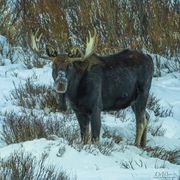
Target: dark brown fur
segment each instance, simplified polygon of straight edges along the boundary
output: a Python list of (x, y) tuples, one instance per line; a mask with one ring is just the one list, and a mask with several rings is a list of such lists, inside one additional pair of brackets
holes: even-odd
[[(136, 116), (136, 134), (135, 145), (144, 147), (146, 143), (147, 126), (148, 122), (146, 110), (146, 106), (153, 74), (153, 63), (150, 56), (137, 51), (125, 50), (119, 53), (107, 56), (100, 56), (93, 54), (84, 61), (78, 61), (71, 63), (58, 58), (58, 63), (54, 63), (53, 68), (53, 77), (56, 82), (61, 81), (61, 79), (58, 75), (58, 72), (65, 71), (68, 85), (67, 91), (62, 96), (68, 98), (72, 108), (76, 114), (80, 126), (82, 139), (84, 143), (88, 143), (89, 124), (91, 124), (91, 136), (92, 142), (97, 142), (99, 138), (101, 124), (100, 111), (119, 110), (131, 106)], [(60, 62), (65, 62), (65, 66)]]

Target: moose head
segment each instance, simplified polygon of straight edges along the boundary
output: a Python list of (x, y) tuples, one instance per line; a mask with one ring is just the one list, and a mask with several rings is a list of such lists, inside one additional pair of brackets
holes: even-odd
[(77, 70), (82, 73), (87, 70), (90, 70), (91, 67), (96, 64), (102, 64), (102, 62), (98, 59), (94, 53), (96, 49), (96, 47), (98, 43), (98, 37), (95, 28), (93, 33), (89, 31), (88, 32), (88, 36), (86, 39), (85, 48), (85, 52), (83, 53), (79, 45), (77, 45), (71, 48), (69, 48), (68, 52), (66, 52), (59, 54), (57, 52), (52, 45), (48, 44), (46, 46), (46, 54), (48, 55), (42, 55), (41, 50), (39, 50), (38, 45), (41, 39), (42, 35), (42, 33), (39, 34), (39, 30), (38, 29), (35, 33), (31, 33), (31, 47), (36, 54), (40, 57), (47, 59), (49, 59), (53, 62), (52, 69), (52, 74), (54, 81), (54, 87), (57, 93), (64, 93), (67, 91), (68, 83), (68, 77), (71, 73), (69, 72), (73, 71), (73, 67), (76, 67)]

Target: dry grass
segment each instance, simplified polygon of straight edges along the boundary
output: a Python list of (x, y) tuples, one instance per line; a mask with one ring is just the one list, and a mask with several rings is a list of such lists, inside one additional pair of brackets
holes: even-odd
[(140, 168), (138, 167), (147, 169), (147, 167), (146, 163), (141, 160), (128, 160), (126, 161), (122, 161), (121, 163), (121, 167), (127, 169), (132, 169), (133, 171), (136, 167)]
[(115, 133), (116, 132), (111, 132), (108, 128), (104, 127), (106, 128), (103, 128), (103, 132), (104, 131), (102, 135), (103, 138), (107, 138), (113, 141), (114, 143), (119, 144), (121, 141), (122, 143), (123, 138)]
[(148, 127), (148, 131), (150, 132), (152, 136), (164, 136), (164, 135), (166, 131), (167, 130), (162, 127), (162, 123), (158, 124), (160, 123), (157, 123), (158, 119), (155, 120), (155, 121), (151, 123)]
[(80, 143), (76, 143), (72, 144), (72, 147), (78, 151), (78, 152), (85, 151), (90, 154), (92, 154), (96, 156), (96, 155), (101, 154), (106, 155), (104, 156), (109, 156), (113, 153), (111, 152), (117, 151), (116, 147), (115, 146), (115, 142), (114, 144), (113, 140), (103, 139), (102, 141), (97, 144), (88, 144), (84, 145)]
[(161, 159), (165, 161), (169, 161), (171, 163), (175, 164), (177, 163), (177, 159), (180, 158), (180, 150), (176, 149), (177, 150), (166, 150), (165, 148), (156, 146), (157, 147), (147, 147), (144, 149), (148, 154), (150, 157), (157, 158)]
[(60, 117), (57, 115), (50, 115), (48, 116), (42, 113), (41, 111), (40, 115), (32, 111), (30, 112), (25, 111), (23, 112), (18, 113), (12, 112), (7, 112), (2, 116), (4, 117), (2, 121), (2, 131), (0, 135), (1, 140), (5, 142), (7, 144), (17, 143), (29, 140), (31, 140), (39, 138), (48, 138), (52, 136), (53, 135), (58, 137), (63, 138), (69, 142), (69, 144), (72, 144), (79, 136), (79, 129), (75, 120), (71, 116), (67, 117), (66, 116)]
[(58, 99), (56, 94), (51, 86), (39, 85), (35, 84), (30, 78), (26, 80), (25, 84), (19, 84), (18, 87), (14, 84), (14, 90), (11, 91), (10, 96), (11, 97), (6, 97), (6, 99), (12, 101), (15, 105), (30, 109), (47, 109), (54, 112), (58, 110), (59, 106), (58, 103)]
[(163, 108), (160, 104), (160, 102), (159, 104), (160, 99), (156, 98), (154, 94), (150, 94), (148, 101), (147, 106), (148, 109), (153, 111), (155, 115), (156, 116), (161, 117), (165, 117), (172, 116), (173, 114), (172, 109)]
[(15, 152), (9, 156), (8, 159), (4, 160), (5, 159), (0, 159), (0, 180), (35, 180), (39, 179), (48, 180), (70, 180), (70, 178), (65, 171), (56, 169), (55, 166), (50, 166), (48, 167), (44, 165), (44, 163), (46, 159), (46, 155), (43, 155), (40, 160), (37, 160), (37, 158), (32, 156), (31, 154), (27, 154), (23, 152)]

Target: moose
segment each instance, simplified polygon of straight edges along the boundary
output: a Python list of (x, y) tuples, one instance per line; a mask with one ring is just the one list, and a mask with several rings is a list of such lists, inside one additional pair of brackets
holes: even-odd
[[(123, 109), (129, 106), (131, 106), (136, 118), (136, 130), (135, 145), (139, 147), (145, 147), (146, 143), (147, 129), (149, 118), (146, 108), (147, 101), (151, 84), (153, 73), (153, 62), (150, 56), (137, 50), (126, 49), (118, 53), (105, 56), (100, 56), (95, 53), (96, 47), (98, 43), (98, 37), (96, 31), (93, 33), (89, 31), (89, 35), (86, 39), (84, 54), (80, 48), (75, 47), (70, 49), (68, 53), (58, 54), (57, 51), (52, 48), (48, 44), (46, 47), (46, 52), (49, 58), (53, 61), (52, 68), (52, 74), (54, 81), (54, 87), (60, 98), (62, 110), (66, 110), (66, 106), (65, 99), (68, 98), (70, 105), (75, 113), (80, 127), (82, 144), (88, 144), (90, 137), (92, 143), (98, 143), (100, 134), (101, 124), (101, 111), (115, 111)], [(36, 40), (39, 40), (37, 36), (32, 34), (32, 49), (37, 50)], [(89, 129), (91, 125), (91, 137)]]

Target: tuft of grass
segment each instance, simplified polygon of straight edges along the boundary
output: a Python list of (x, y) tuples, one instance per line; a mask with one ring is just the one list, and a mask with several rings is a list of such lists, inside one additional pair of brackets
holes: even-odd
[(169, 161), (170, 163), (177, 164), (177, 159), (180, 158), (180, 150), (176, 149), (177, 150), (166, 150), (165, 148), (156, 146), (157, 147), (147, 147), (144, 149), (148, 154), (151, 158), (152, 157), (161, 159), (165, 161)]
[[(162, 122), (161, 124), (153, 125), (152, 124), (148, 127), (148, 131), (150, 132), (152, 136), (164, 136), (164, 135), (166, 131), (167, 130), (162, 127)], [(157, 118), (157, 120), (155, 122), (159, 120)]]
[(116, 151), (115, 144), (112, 140), (104, 139), (103, 141), (98, 143), (99, 144), (88, 144), (84, 145), (80, 143), (76, 143), (72, 144), (72, 147), (78, 151), (79, 152), (83, 151), (83, 150), (87, 152), (88, 153), (95, 155), (95, 156), (101, 153), (102, 154), (106, 156), (110, 156), (112, 153), (112, 152)]
[(108, 128), (104, 127), (103, 130), (104, 131), (102, 135), (103, 138), (107, 138), (112, 140), (114, 143), (118, 144), (124, 139), (120, 136), (118, 134), (117, 136), (115, 132), (111, 132)]
[(148, 169), (147, 168), (146, 162), (145, 164), (142, 160), (135, 160), (137, 161), (133, 160), (130, 160), (126, 161), (122, 161), (121, 163), (121, 167), (126, 169), (130, 169), (134, 170), (136, 166), (137, 167)]
[(122, 109), (123, 110), (115, 111), (110, 111), (106, 112), (108, 113), (114, 116), (114, 117), (119, 119), (123, 122), (127, 122), (128, 120), (128, 118), (126, 116), (126, 110)]
[(122, 161), (121, 163), (121, 167), (125, 169), (130, 169), (134, 170), (133, 161), (131, 160), (129, 161)]
[(155, 116), (160, 117), (164, 117), (173, 116), (172, 108), (170, 109), (164, 108), (160, 105), (159, 101), (161, 100), (159, 99), (157, 99), (154, 94), (151, 94), (149, 97), (147, 104), (147, 108), (153, 111), (155, 115)]
[(54, 89), (50, 86), (40, 85), (34, 84), (32, 80), (30, 78), (26, 80), (25, 84), (19, 84), (18, 88), (14, 83), (14, 90), (11, 91), (10, 95), (11, 96), (5, 99), (10, 100), (16, 105), (21, 106), (25, 108), (32, 109), (47, 109), (50, 111), (54, 112), (58, 110), (59, 106), (58, 102), (58, 98), (56, 97), (56, 93), (51, 89)]
[(106, 140), (102, 142), (97, 145), (97, 146), (99, 150), (103, 155), (110, 156), (112, 153), (113, 152), (116, 150), (114, 141), (112, 140), (108, 141), (110, 140)]
[(170, 57), (170, 61), (169, 59), (165, 65), (165, 67), (168, 71), (168, 73), (176, 72), (180, 72), (180, 57), (175, 57), (171, 59)]
[(32, 156), (32, 154), (30, 154), (22, 152), (15, 152), (9, 156), (7, 160), (1, 159), (0, 160), (0, 180), (6, 180), (4, 179), (13, 180), (29, 179), (34, 180), (40, 179), (47, 180), (53, 180), (57, 179), (64, 180), (69, 180), (71, 179), (64, 170), (56, 170), (55, 166), (50, 166), (48, 167), (44, 165), (44, 163), (47, 157), (46, 155), (42, 155), (41, 159), (39, 160), (37, 160), (37, 158)]
[(73, 118), (69, 116), (69, 117), (64, 116), (60, 117), (57, 115), (48, 115), (48, 116), (42, 113), (38, 115), (38, 114), (32, 111), (30, 112), (25, 111), (18, 114), (12, 111), (13, 112), (7, 112), (3, 115), (2, 124), (2, 130), (0, 134), (0, 139), (6, 143), (7, 144), (17, 143), (29, 140), (31, 140), (39, 138), (47, 138), (47, 139), (52, 135), (54, 135), (60, 138), (64, 138), (66, 140), (71, 144), (79, 137), (79, 129), (76, 122)]

